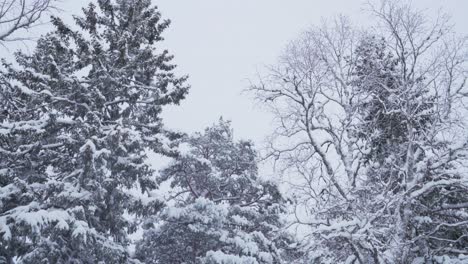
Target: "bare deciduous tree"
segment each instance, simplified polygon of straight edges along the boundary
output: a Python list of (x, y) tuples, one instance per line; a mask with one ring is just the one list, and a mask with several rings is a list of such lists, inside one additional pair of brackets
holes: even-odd
[(468, 195), (466, 119), (461, 118), (466, 115), (467, 75), (466, 38), (459, 38), (453, 33), (446, 15), (440, 14), (433, 20), (410, 6), (392, 1), (367, 4), (376, 21), (375, 27), (367, 31), (355, 30), (347, 18), (341, 17), (305, 32), (299, 39), (291, 43), (277, 65), (270, 68), (269, 75), (261, 78), (252, 88), (258, 98), (273, 110), (278, 124), (270, 142), (268, 157), (280, 163), (284, 172), (297, 176), (292, 185), (298, 200), (295, 224), (308, 227), (303, 245), (309, 261), (343, 263), (410, 263), (414, 261), (435, 261), (467, 253), (466, 246), (468, 235)]

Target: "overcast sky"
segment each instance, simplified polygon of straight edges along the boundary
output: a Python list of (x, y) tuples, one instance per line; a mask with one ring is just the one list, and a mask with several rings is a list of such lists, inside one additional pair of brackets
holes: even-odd
[[(369, 18), (362, 10), (363, 1), (355, 0), (229, 0), (162, 0), (155, 1), (164, 16), (172, 20), (172, 26), (166, 33), (166, 45), (174, 55), (180, 70), (189, 74), (192, 88), (187, 100), (180, 107), (174, 108), (165, 115), (167, 125), (187, 131), (199, 130), (215, 121), (221, 115), (232, 120), (237, 136), (253, 139), (260, 144), (262, 140), (271, 130), (271, 116), (254, 105), (251, 97), (241, 92), (248, 87), (248, 79), (255, 79), (257, 70), (262, 70), (266, 64), (274, 63), (288, 42), (297, 37), (299, 33), (314, 24), (320, 23), (321, 19), (342, 13), (348, 15), (359, 23), (367, 23)], [(452, 15), (459, 31), (468, 32), (468, 0), (421, 0), (413, 2), (417, 7), (435, 9), (442, 8)]]
[[(172, 20), (172, 24), (165, 34), (164, 46), (175, 56), (175, 62), (178, 66), (178, 72), (189, 75), (192, 88), (187, 98), (180, 107), (169, 108), (164, 115), (168, 127), (188, 132), (200, 130), (216, 121), (221, 116), (231, 120), (237, 136), (252, 139), (261, 145), (262, 140), (271, 130), (271, 115), (255, 106), (249, 95), (241, 92), (248, 87), (248, 80), (255, 78), (257, 70), (262, 70), (265, 65), (274, 63), (287, 43), (311, 25), (319, 23), (321, 19), (342, 13), (361, 23), (370, 23), (366, 13), (361, 10), (363, 1), (355, 0), (184, 0), (154, 0), (164, 17)], [(458, 32), (468, 34), (468, 0), (414, 0), (413, 5), (434, 10), (441, 8), (452, 15)], [(87, 4), (89, 0), (62, 0), (61, 8), (63, 12), (59, 15), (71, 22), (71, 13), (80, 13), (80, 8)]]

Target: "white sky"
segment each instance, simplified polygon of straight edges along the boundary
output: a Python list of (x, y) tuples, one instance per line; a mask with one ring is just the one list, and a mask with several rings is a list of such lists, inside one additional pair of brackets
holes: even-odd
[[(189, 74), (192, 87), (191, 92), (181, 107), (174, 108), (165, 115), (167, 126), (181, 129), (185, 131), (200, 130), (214, 122), (221, 115), (232, 120), (236, 135), (254, 140), (259, 144), (271, 130), (271, 115), (254, 106), (251, 96), (242, 92), (249, 84), (248, 79), (254, 80), (257, 70), (262, 70), (265, 64), (273, 64), (287, 43), (312, 24), (320, 23), (321, 17), (328, 17), (341, 13), (350, 15), (353, 20), (365, 21), (369, 18), (362, 10), (363, 1), (355, 0), (229, 0), (162, 0), (156, 1), (163, 15), (172, 20), (172, 25), (166, 33), (166, 45), (174, 55), (180, 70)], [(468, 34), (468, 0), (420, 0), (412, 2), (418, 7), (436, 9), (443, 7), (445, 11), (452, 15), (458, 31)]]
[[(214, 122), (221, 116), (231, 120), (237, 136), (252, 139), (260, 146), (265, 136), (271, 131), (271, 115), (255, 106), (251, 97), (247, 94), (241, 94), (247, 88), (249, 79), (254, 80), (257, 70), (262, 70), (265, 64), (273, 64), (286, 44), (309, 26), (320, 22), (322, 17), (328, 17), (341, 13), (351, 16), (352, 20), (369, 23), (368, 15), (362, 11), (362, 1), (356, 0), (186, 0), (152, 0), (158, 6), (164, 18), (172, 19), (172, 25), (166, 32), (164, 45), (175, 57), (174, 61), (178, 66), (178, 72), (188, 74), (192, 88), (187, 98), (180, 106), (171, 108), (164, 114), (166, 125), (171, 128), (189, 132), (201, 130)], [(413, 4), (420, 8), (436, 9), (441, 8), (452, 15), (458, 32), (468, 34), (468, 0), (413, 0)], [(71, 13), (77, 14), (89, 1), (85, 0), (62, 0), (61, 8), (63, 12), (56, 14), (71, 23)], [(13, 50), (23, 45), (10, 45), (10, 51), (2, 50), (0, 54), (4, 57)], [(36, 31), (35, 33), (47, 30), (47, 26)]]

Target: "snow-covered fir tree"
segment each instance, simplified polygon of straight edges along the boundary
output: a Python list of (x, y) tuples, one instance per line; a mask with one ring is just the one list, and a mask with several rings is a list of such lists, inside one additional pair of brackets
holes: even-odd
[[(136, 230), (135, 217), (153, 214), (161, 208), (161, 202), (148, 196), (148, 192), (158, 186), (152, 177), (153, 172), (145, 162), (146, 151), (153, 151), (166, 155), (173, 155), (172, 142), (180, 136), (165, 129), (160, 118), (162, 107), (169, 104), (178, 104), (187, 93), (186, 77), (177, 77), (173, 72), (172, 56), (156, 45), (162, 40), (161, 33), (170, 25), (151, 4), (151, 0), (99, 0), (83, 9), (84, 15), (75, 18), (76, 27), (67, 26), (58, 18), (52, 18), (56, 30), (40, 38), (32, 55), (20, 53), (16, 55), (18, 67), (5, 63), (1, 84), (0, 147), (0, 262), (33, 263), (127, 263), (132, 262), (128, 252), (129, 234)], [(137, 197), (128, 189), (139, 189), (143, 195)]]
[(170, 182), (173, 192), (172, 201), (155, 220), (147, 222), (143, 240), (137, 246), (137, 258), (146, 263), (283, 263), (283, 257), (291, 253), (288, 248), (291, 241), (288, 235), (284, 232), (281, 217), (285, 204), (277, 186), (272, 182), (261, 180), (257, 174), (256, 153), (250, 141), (234, 141), (229, 122), (221, 121), (217, 124), (208, 128), (202, 133), (197, 133), (184, 140), (185, 151), (176, 158), (168, 167), (161, 171), (159, 182)]
[(380, 166), (369, 166), (367, 173), (376, 177), (369, 176), (369, 184), (384, 184), (394, 192), (398, 192), (401, 184), (403, 174), (396, 168), (405, 165), (409, 141), (414, 139), (423, 140), (427, 137), (431, 128), (436, 122), (436, 101), (429, 89), (422, 84), (423, 79), (405, 80), (400, 73), (402, 62), (389, 51), (387, 42), (374, 36), (364, 36), (356, 48), (353, 64), (355, 78), (351, 83), (358, 93), (359, 99), (356, 108), (358, 112), (360, 121), (357, 123), (355, 136), (367, 145), (368, 151), (362, 158), (363, 164), (368, 165), (372, 163)]

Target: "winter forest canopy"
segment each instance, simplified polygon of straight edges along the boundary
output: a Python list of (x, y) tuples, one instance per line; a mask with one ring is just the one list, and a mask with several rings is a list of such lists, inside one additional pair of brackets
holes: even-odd
[[(190, 95), (190, 73), (179, 74), (171, 52), (162, 48), (164, 33), (171, 23), (151, 0), (94, 0), (69, 22), (56, 11), (58, 2), (54, 0), (0, 0), (0, 45), (24, 41), (34, 26), (48, 22), (53, 29), (35, 40), (32, 50), (7, 51), (13, 56), (2, 58), (0, 72), (0, 263), (160, 263), (255, 264), (298, 263), (404, 263), (468, 263), (468, 91), (467, 38), (456, 32), (449, 15), (441, 11), (434, 15), (426, 10), (419, 10), (406, 1), (375, 0), (364, 3), (363, 10), (372, 17), (372, 26), (360, 25), (344, 15), (327, 18), (303, 31), (286, 46), (276, 62), (262, 70), (245, 90), (255, 103), (269, 110), (273, 114), (272, 133), (262, 146), (236, 136), (230, 121), (221, 118), (202, 131), (191, 133), (170, 128), (162, 116), (167, 107), (179, 107)], [(153, 157), (169, 160), (156, 169), (151, 165)], [(261, 167), (273, 167), (274, 178), (265, 174)]]

